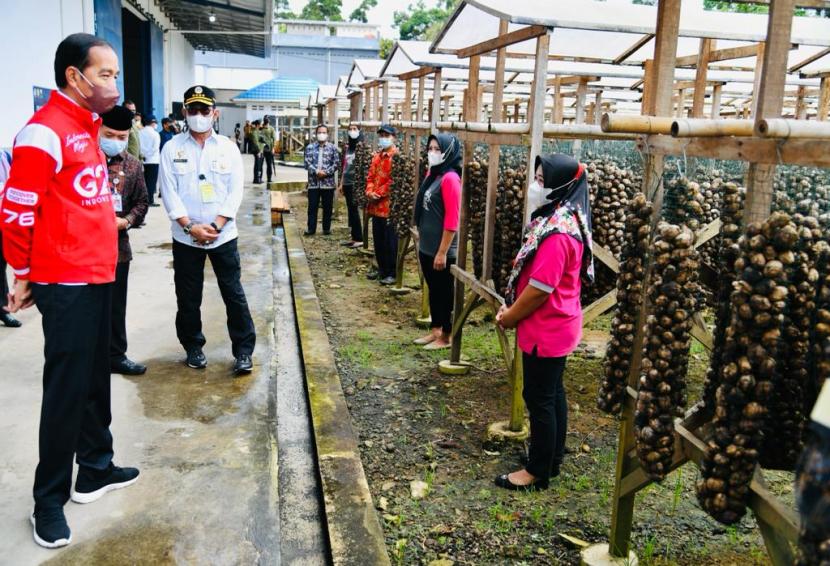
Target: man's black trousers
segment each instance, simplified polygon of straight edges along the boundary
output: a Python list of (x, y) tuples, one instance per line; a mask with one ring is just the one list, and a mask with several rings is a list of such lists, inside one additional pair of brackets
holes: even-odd
[(372, 235), (376, 259), (378, 266), (379, 279), (396, 276), (398, 237), (392, 225), (387, 218), (376, 217), (372, 217)]
[(104, 472), (110, 465), (113, 457), (112, 438), (109, 428), (111, 421), (110, 396), (110, 350), (111, 284), (73, 286), (32, 284), (33, 298), (41, 314), (45, 343), (44, 349), (43, 396), (39, 434), (39, 462), (36, 470), (33, 494), (37, 509), (61, 507), (69, 500), (73, 467), (72, 458), (76, 453), (79, 466)]
[(348, 216), (348, 224), (350, 228), (351, 236), (352, 241), (362, 242), (363, 238), (362, 222), (356, 201), (354, 197), (354, 185), (343, 185), (343, 192), (347, 204)]
[(564, 459), (567, 430), (567, 404), (563, 381), (563, 375), (566, 364), (567, 357), (545, 358), (532, 354), (522, 353), (523, 369), (523, 396), (528, 410), (530, 423), (530, 437), (529, 460), (525, 469), (537, 479), (549, 479), (552, 469), (558, 469)]
[(419, 259), (423, 275), (428, 287), (429, 301), (431, 320), (431, 328), (441, 328), (443, 333), (449, 335), (452, 330), (452, 316), (454, 297), (454, 278), (450, 271), (450, 266), (456, 262), (455, 258), (447, 258), (446, 268), (440, 271), (433, 269), (435, 257), (419, 252)]
[(149, 204), (154, 204), (154, 196), (156, 191), (159, 171), (159, 164), (150, 164), (144, 163), (144, 178), (147, 191)]
[(118, 262), (116, 269), (116, 279), (113, 285), (112, 298), (111, 342), (110, 347), (110, 360), (112, 364), (117, 364), (125, 359), (128, 345), (126, 330), (126, 313), (128, 286), (128, 281), (130, 262)]
[[(266, 167), (266, 179), (267, 183), (271, 183), (274, 169), (274, 156), (273, 152), (265, 151), (263, 155)], [(260, 174), (261, 177), (261, 171)]]
[(216, 248), (208, 249), (191, 246), (173, 241), (174, 277), (178, 310), (176, 317), (176, 326), (178, 339), (187, 352), (196, 347), (201, 348), (206, 342), (202, 327), (200, 307), (202, 302), (205, 259), (209, 257), (226, 308), (228, 329), (234, 358), (244, 354), (253, 355), (256, 339), (255, 329), (241, 282), (241, 267), (236, 238)]
[(0, 231), (0, 294), (1, 300), (5, 302), (7, 296), (9, 292), (9, 287), (8, 282), (6, 276), (6, 262), (4, 258), (3, 254), (2, 231)]
[(254, 156), (254, 171), (253, 175), (254, 179), (254, 183), (260, 183), (262, 176), (263, 158), (262, 154), (258, 154)]
[(317, 228), (318, 218), (318, 212), (321, 202), (323, 211), (322, 226), (324, 232), (329, 232), (331, 228), (334, 193), (334, 189), (324, 189), (316, 188), (314, 189), (308, 189), (308, 197), (309, 201), (308, 212), (308, 221), (307, 230), (311, 233), (315, 233)]

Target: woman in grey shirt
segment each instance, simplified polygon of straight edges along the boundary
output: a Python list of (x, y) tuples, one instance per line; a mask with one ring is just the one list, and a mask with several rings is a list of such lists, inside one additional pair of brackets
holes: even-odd
[(342, 172), (340, 184), (338, 190), (341, 195), (345, 196), (348, 213), (348, 222), (352, 239), (343, 241), (341, 245), (354, 248), (362, 246), (363, 238), (362, 222), (354, 196), (354, 159), (357, 145), (363, 141), (364, 137), (358, 126), (350, 123), (348, 130), (347, 144), (342, 159)]

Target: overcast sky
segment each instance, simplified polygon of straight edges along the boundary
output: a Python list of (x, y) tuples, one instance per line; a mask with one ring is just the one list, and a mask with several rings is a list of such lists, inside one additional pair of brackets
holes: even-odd
[[(410, 4), (415, 4), (418, 0), (379, 0), (377, 6), (369, 11), (369, 22), (380, 26), (382, 37), (389, 38), (398, 38), (398, 32), (392, 27), (393, 21), (393, 13), (396, 11), (405, 11)], [(342, 0), (343, 7), (342, 12), (344, 18), (347, 18), (356, 7), (360, 5), (361, 0)], [(290, 0), (290, 4), (292, 11), (299, 14), (307, 2), (307, 0)], [(433, 7), (438, 3), (437, 0), (424, 0), (426, 7)]]

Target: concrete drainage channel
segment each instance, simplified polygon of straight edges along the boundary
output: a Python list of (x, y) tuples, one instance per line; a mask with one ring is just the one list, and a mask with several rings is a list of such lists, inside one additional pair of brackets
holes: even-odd
[(376, 514), (360, 458), (356, 437), (341, 386), (299, 231), (292, 216), (284, 216), (284, 228), (275, 228), (273, 252), (275, 343), (275, 374), (280, 516), (280, 556), (282, 564), (390, 565), (380, 523)]

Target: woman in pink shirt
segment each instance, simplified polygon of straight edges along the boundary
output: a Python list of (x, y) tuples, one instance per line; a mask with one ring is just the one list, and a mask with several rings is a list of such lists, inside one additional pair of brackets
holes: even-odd
[(415, 206), (415, 224), (419, 233), (418, 251), (421, 268), (428, 287), (431, 319), (431, 332), (413, 342), (429, 350), (449, 347), (452, 324), (453, 296), (453, 279), (449, 268), (456, 260), (458, 242), (456, 233), (458, 229), (461, 192), (461, 147), (457, 137), (447, 134), (439, 134), (428, 137), (428, 153), (429, 171), (419, 189)]
[(582, 314), (580, 300), (581, 280), (593, 281), (593, 258), (591, 250), (591, 215), (585, 167), (567, 155), (537, 156), (535, 167), (535, 180), (528, 192), (529, 208), (533, 210), (522, 247), (514, 261), (514, 267), (507, 285), (506, 304), (498, 312), (496, 322), (504, 328), (516, 328), (518, 344), (522, 351), (524, 383), (523, 395), (530, 417), (530, 446), (527, 465), (524, 469), (496, 477), (495, 484), (509, 490), (546, 489), (551, 477), (557, 477), (563, 460), (567, 427), (567, 408), (563, 380), (566, 358), (577, 346), (581, 338)]

